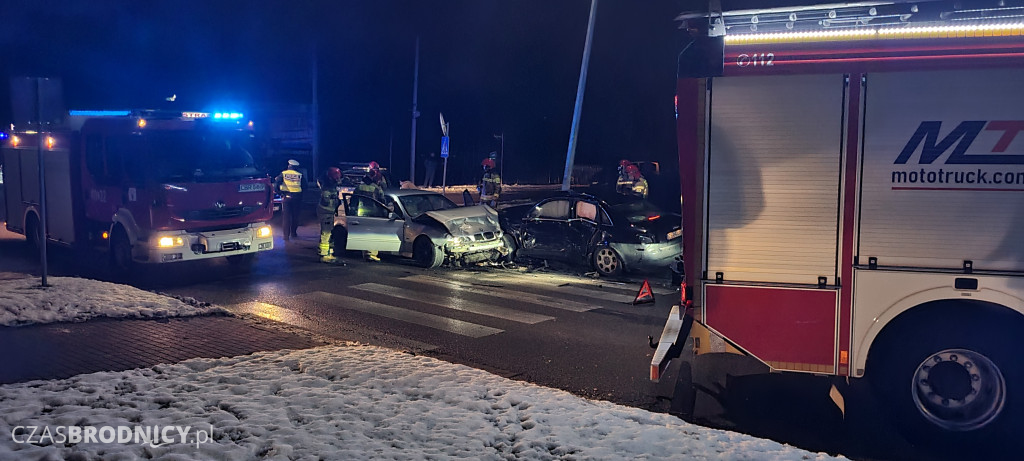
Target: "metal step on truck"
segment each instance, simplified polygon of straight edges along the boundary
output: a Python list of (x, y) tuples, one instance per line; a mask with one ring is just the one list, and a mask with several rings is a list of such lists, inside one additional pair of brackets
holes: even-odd
[(170, 112), (146, 110), (69, 111), (58, 124), (15, 126), (3, 141), (2, 154), (5, 188), (6, 229), (25, 235), (30, 243), (38, 245), (43, 241), (41, 197), (45, 197), (47, 242), (77, 249), (98, 249), (108, 252), (114, 269), (127, 275), (136, 264), (158, 264), (224, 257), (235, 263), (250, 263), (257, 253), (273, 249), (272, 231), (266, 221), (272, 217), (272, 189), (269, 177), (256, 169), (252, 158), (252, 125), (238, 112)]
[(684, 295), (666, 325), (649, 370), (655, 382), (692, 336), (697, 353), (733, 351), (756, 358), (773, 372), (816, 374), (870, 382), (885, 410), (909, 441), (936, 446), (1020, 447), (1019, 425), (1024, 417), (1024, 362), (1017, 356), (1024, 348), (1024, 103), (1024, 11), (1020, 2), (960, 2), (927, 1), (855, 3), (756, 10), (701, 12), (681, 16), (694, 38), (678, 57), (677, 128), (683, 211)]

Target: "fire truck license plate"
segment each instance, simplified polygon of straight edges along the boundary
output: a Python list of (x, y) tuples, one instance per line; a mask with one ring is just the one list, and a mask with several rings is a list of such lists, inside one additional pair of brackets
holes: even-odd
[(265, 184), (261, 183), (250, 183), (248, 184), (240, 184), (238, 191), (241, 192), (248, 192), (265, 191)]

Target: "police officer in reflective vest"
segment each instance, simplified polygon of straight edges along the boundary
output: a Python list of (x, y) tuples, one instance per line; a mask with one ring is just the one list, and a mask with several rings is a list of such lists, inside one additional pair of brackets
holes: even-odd
[(479, 188), (480, 198), (480, 203), (489, 205), (495, 209), (501, 190), (501, 179), (498, 173), (494, 171), (495, 166), (495, 162), (492, 158), (487, 158), (482, 161), (482, 165), (484, 172)]
[(340, 202), (341, 179), (342, 175), (340, 169), (336, 167), (330, 167), (318, 181), (321, 193), (317, 208), (317, 213), (320, 224), (320, 241), (318, 249), (321, 262), (332, 264), (339, 264), (335, 251), (332, 235), (334, 231), (335, 218)]
[(297, 170), (299, 162), (293, 159), (288, 161), (288, 167), (275, 178), (275, 184), (279, 193), (282, 195), (282, 227), (285, 240), (290, 240), (291, 237), (297, 237), (297, 230), (302, 200), (302, 196), (303, 174)]

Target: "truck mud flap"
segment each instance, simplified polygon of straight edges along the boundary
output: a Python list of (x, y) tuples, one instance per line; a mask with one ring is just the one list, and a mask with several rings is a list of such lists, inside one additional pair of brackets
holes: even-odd
[(652, 358), (650, 366), (650, 381), (658, 382), (672, 360), (680, 356), (693, 324), (693, 311), (691, 306), (682, 309), (676, 304), (672, 308), (658, 343), (653, 343), (653, 337), (648, 337), (649, 345), (656, 350)]

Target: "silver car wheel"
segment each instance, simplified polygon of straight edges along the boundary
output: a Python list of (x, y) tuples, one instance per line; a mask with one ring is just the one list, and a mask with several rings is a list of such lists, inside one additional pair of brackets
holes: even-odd
[(612, 249), (608, 247), (601, 247), (595, 253), (593, 259), (594, 265), (598, 272), (604, 275), (612, 275), (620, 273), (623, 265), (621, 260), (617, 253)]

